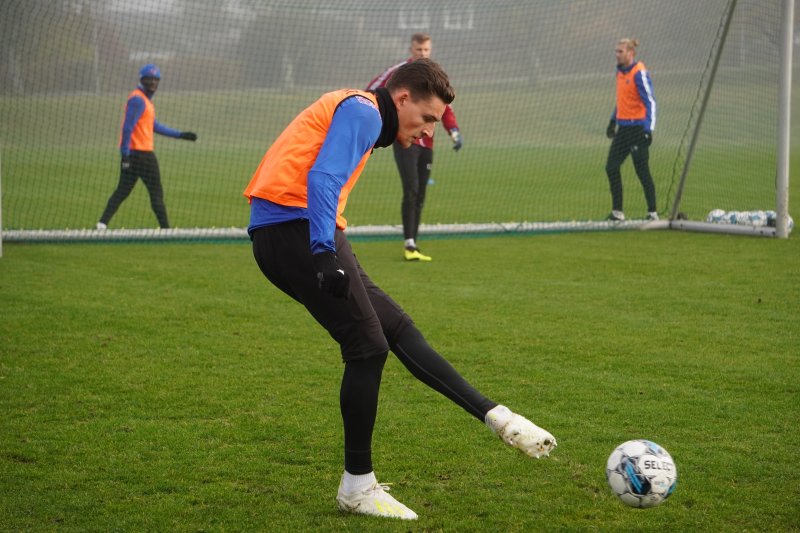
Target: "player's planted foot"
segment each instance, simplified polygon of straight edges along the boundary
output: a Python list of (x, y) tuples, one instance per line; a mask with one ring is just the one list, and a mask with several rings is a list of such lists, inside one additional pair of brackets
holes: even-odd
[(431, 257), (423, 254), (421, 252), (418, 248), (414, 247), (413, 248), (407, 247), (404, 250), (404, 257), (406, 261), (431, 261), (432, 259)]
[(486, 414), (485, 422), (489, 427), (496, 434), (508, 445), (517, 448), (527, 455), (538, 459), (543, 456), (547, 456), (557, 445), (556, 439), (547, 431), (537, 426), (525, 418), (512, 412), (506, 406), (498, 405)]
[(646, 220), (651, 221), (657, 221), (659, 220), (659, 216), (657, 212), (648, 212), (648, 214), (646, 218)]
[(625, 220), (625, 216), (623, 212), (618, 210), (612, 210), (610, 214), (608, 215), (607, 220), (612, 221), (623, 221)]
[(344, 512), (408, 520), (416, 520), (419, 516), (407, 507), (388, 494), (389, 488), (388, 484), (383, 484), (373, 481), (366, 489), (345, 493), (341, 482), (336, 499), (339, 509)]

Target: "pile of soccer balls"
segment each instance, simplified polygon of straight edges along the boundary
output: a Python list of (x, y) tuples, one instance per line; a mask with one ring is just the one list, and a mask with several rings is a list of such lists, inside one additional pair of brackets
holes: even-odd
[(606, 474), (608, 483), (613, 492), (621, 501), (630, 506), (640, 508), (654, 507), (664, 502), (674, 492), (677, 482), (677, 471), (674, 461), (668, 452), (657, 444), (648, 440), (631, 440), (620, 445), (613, 451), (607, 461)]
[[(725, 211), (721, 209), (714, 209), (707, 214), (706, 222), (721, 224), (733, 224), (755, 226), (763, 226), (776, 227), (777, 213), (771, 210), (765, 211), (760, 210), (750, 211)], [(790, 215), (788, 218), (788, 227), (790, 231), (793, 229), (793, 220)]]

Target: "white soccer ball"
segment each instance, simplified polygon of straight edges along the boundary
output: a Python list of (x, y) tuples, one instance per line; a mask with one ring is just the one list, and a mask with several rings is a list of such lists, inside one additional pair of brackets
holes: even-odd
[(720, 223), (725, 215), (725, 211), (721, 209), (714, 209), (707, 214), (706, 220), (707, 222), (716, 223)]
[(740, 212), (736, 211), (727, 211), (722, 218), (721, 223), (734, 225), (739, 223)]
[[(776, 227), (777, 223), (777, 213), (773, 210), (769, 210), (764, 212), (766, 217), (766, 225), (772, 227)], [(789, 215), (787, 215), (787, 227), (790, 232), (793, 230), (794, 224), (792, 217)]]
[(631, 507), (644, 508), (654, 507), (664, 502), (674, 491), (677, 481), (677, 470), (671, 455), (663, 448), (650, 440), (631, 440), (620, 445), (609, 456), (606, 467), (607, 480), (611, 489), (620, 500)]
[(740, 212), (740, 219), (738, 223), (748, 225), (759, 227), (767, 225), (767, 215), (764, 211), (760, 210), (755, 210), (753, 211), (744, 211)]

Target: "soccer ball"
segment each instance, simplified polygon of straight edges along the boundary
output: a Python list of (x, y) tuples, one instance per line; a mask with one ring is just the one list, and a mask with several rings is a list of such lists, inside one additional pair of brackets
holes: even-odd
[(620, 445), (612, 452), (607, 461), (606, 472), (608, 484), (616, 496), (623, 502), (631, 507), (646, 508), (657, 506), (669, 497), (675, 489), (677, 481), (677, 470), (671, 455), (663, 448), (650, 440), (631, 440)]
[[(770, 227), (776, 227), (777, 223), (777, 213), (773, 210), (765, 211), (766, 219), (766, 225)], [(789, 215), (787, 215), (788, 224), (787, 225), (790, 232), (793, 230), (794, 224), (792, 217)]]
[(749, 225), (759, 227), (767, 225), (767, 215), (764, 211), (760, 210), (755, 210), (742, 213), (742, 214), (746, 215), (746, 221), (739, 223), (744, 223)]
[(706, 221), (708, 222), (717, 223), (721, 223), (723, 218), (725, 215), (725, 211), (721, 209), (714, 209), (707, 214)]
[(725, 224), (735, 225), (735, 224), (739, 223), (740, 212), (736, 211), (727, 211), (722, 218), (722, 223)]

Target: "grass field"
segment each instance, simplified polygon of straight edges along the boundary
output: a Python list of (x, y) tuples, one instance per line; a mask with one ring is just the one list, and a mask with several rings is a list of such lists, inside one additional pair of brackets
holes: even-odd
[[(560, 442), (551, 458), (535, 461), (507, 448), (482, 425), (415, 380), (391, 357), (384, 376), (374, 450), (378, 479), (394, 483), (394, 495), (420, 514), (419, 522), (403, 523), (339, 514), (333, 500), (341, 471), (341, 431), (337, 400), (341, 368), (336, 346), (303, 310), (264, 281), (245, 244), (83, 245), (5, 245), (0, 278), (0, 531), (505, 531), (578, 530), (623, 531), (791, 531), (800, 529), (800, 475), (796, 469), (800, 330), (800, 287), (797, 276), (798, 241), (681, 233), (621, 232), (436, 240), (425, 245), (436, 260), (428, 264), (403, 264), (395, 242), (355, 242), (354, 249), (370, 275), (406, 308), (430, 340), (480, 390), (552, 431)], [(680, 471), (677, 492), (663, 506), (648, 510), (626, 509), (606, 488), (603, 464), (615, 445), (632, 438), (650, 438), (670, 450)]]

